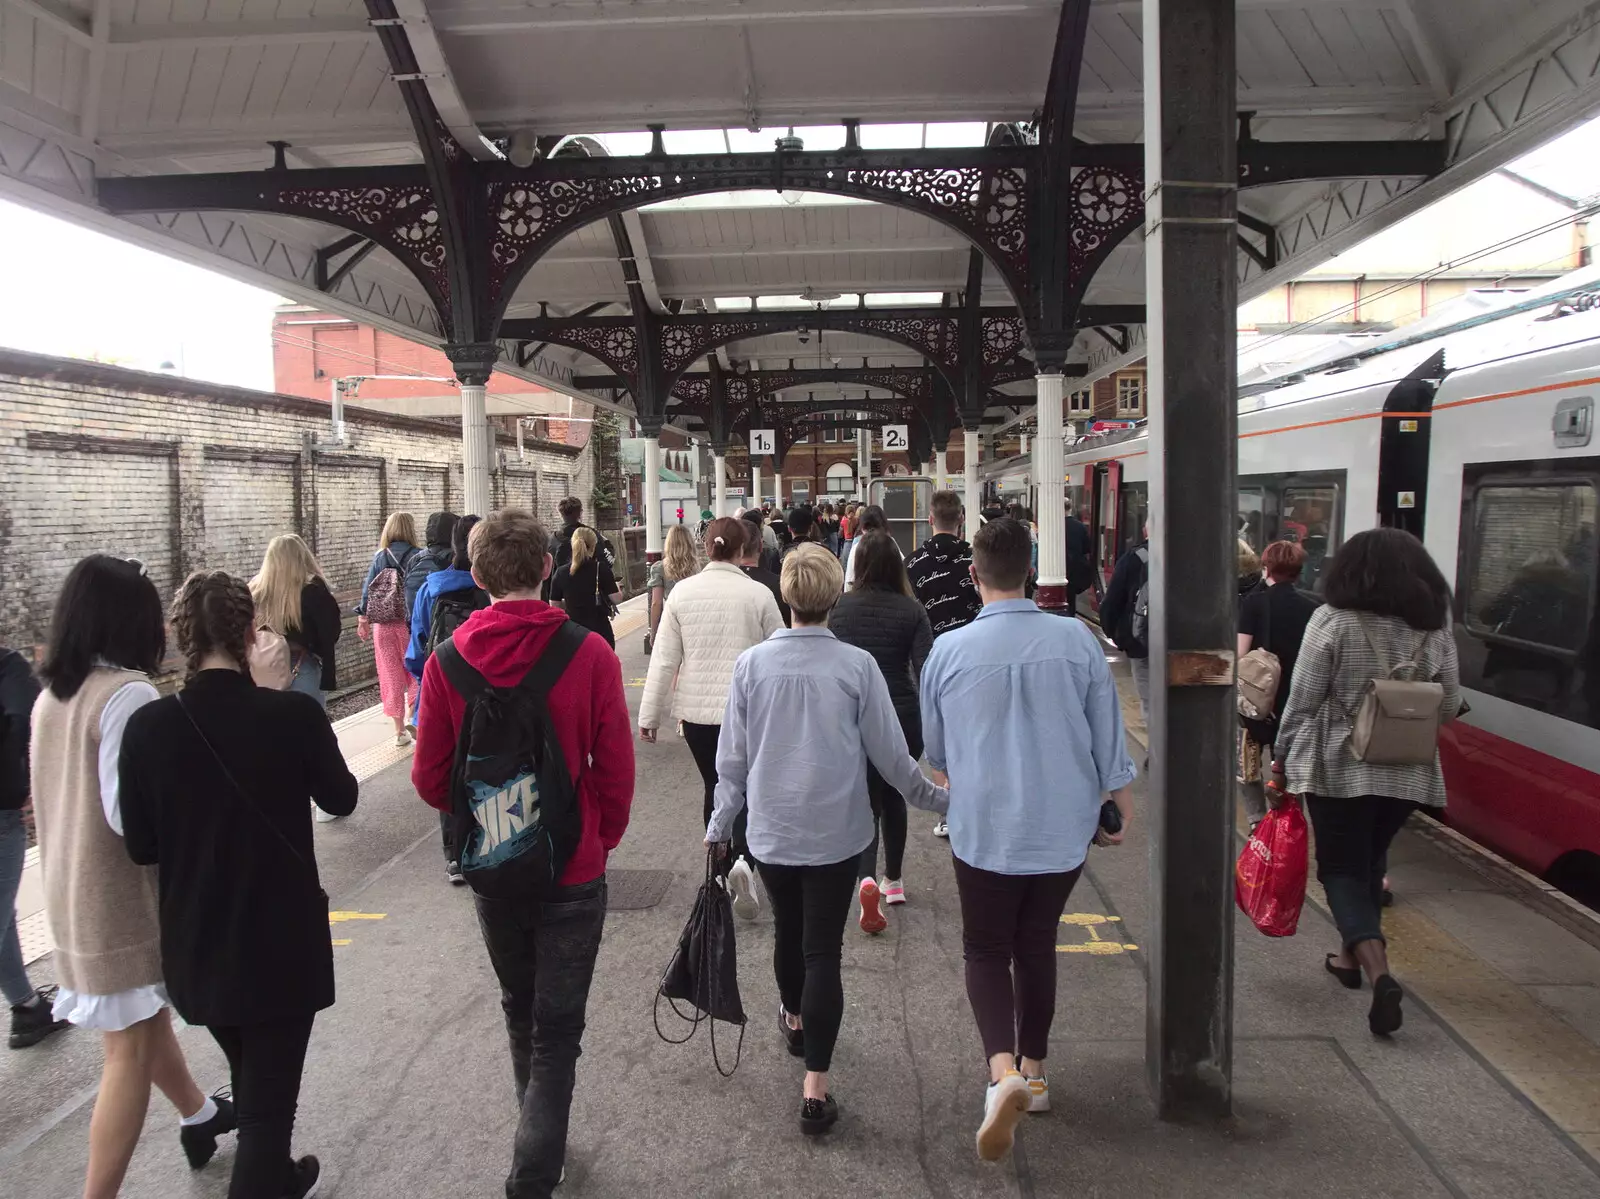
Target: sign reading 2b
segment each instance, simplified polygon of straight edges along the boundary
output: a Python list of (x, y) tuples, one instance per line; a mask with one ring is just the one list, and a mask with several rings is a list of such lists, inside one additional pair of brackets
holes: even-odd
[(769, 429), (751, 429), (750, 434), (750, 452), (752, 456), (767, 455), (775, 453), (775, 430)]
[(883, 450), (887, 451), (898, 450), (905, 450), (909, 448), (908, 426), (903, 424), (883, 425), (881, 432)]

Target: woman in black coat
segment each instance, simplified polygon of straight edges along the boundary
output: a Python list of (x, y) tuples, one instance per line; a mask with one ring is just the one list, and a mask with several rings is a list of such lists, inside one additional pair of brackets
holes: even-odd
[(175, 1009), (190, 1023), (206, 1025), (228, 1058), (241, 1131), (228, 1199), (298, 1199), (314, 1187), (320, 1167), (312, 1156), (293, 1162), (290, 1145), (303, 1065), (315, 1013), (334, 1003), (334, 978), (327, 901), (318, 877), (307, 800), (340, 817), (354, 811), (359, 786), (344, 763), (331, 727), (315, 701), (301, 693), (256, 687), (245, 665), (256, 625), (248, 586), (223, 572), (198, 572), (188, 578), (173, 605), (171, 623), (189, 668), (184, 690), (140, 708), (127, 724), (120, 759), (120, 795), (127, 851), (135, 863), (157, 866), (164, 980)]
[[(900, 550), (886, 531), (867, 532), (857, 543), (852, 555), (856, 572), (854, 588), (842, 596), (829, 618), (829, 628), (839, 640), (872, 653), (885, 680), (911, 754), (920, 757), (923, 747), (918, 686), (922, 669), (932, 646), (932, 632), (926, 609), (914, 598)], [(876, 881), (878, 835), (862, 854), (859, 917), (862, 930), (874, 934), (887, 926), (877, 900), (892, 904), (905, 903), (902, 869), (907, 832), (907, 812), (904, 798), (869, 763), (868, 788), (876, 822), (881, 829), (886, 874), (881, 884)]]

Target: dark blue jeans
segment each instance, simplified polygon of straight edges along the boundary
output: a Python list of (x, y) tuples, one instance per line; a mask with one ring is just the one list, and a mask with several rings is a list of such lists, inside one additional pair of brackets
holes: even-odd
[(27, 836), (20, 810), (0, 810), (0, 906), (0, 913), (6, 920), (6, 926), (0, 934), (0, 992), (8, 1004), (15, 1006), (30, 1001), (35, 993), (25, 971), (16, 924), (15, 903), (25, 862)]
[(560, 1178), (565, 1156), (570, 1109), (590, 987), (605, 918), (607, 885), (603, 876), (588, 883), (556, 889), (545, 899), (495, 900), (476, 896), (477, 913), (491, 963), (502, 989), (502, 1005), (509, 1038), (516, 1097), (520, 1112), (506, 1199), (549, 1199)]
[(1346, 950), (1362, 941), (1373, 939), (1384, 941), (1381, 925), (1382, 880), (1386, 872), (1389, 846), (1418, 804), (1386, 796), (1371, 795), (1346, 798), (1307, 795), (1303, 798), (1315, 835), (1318, 880), (1323, 884), (1332, 915)]

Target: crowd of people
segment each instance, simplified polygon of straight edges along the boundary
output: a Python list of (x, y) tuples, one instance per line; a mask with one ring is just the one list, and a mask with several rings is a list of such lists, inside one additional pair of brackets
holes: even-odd
[[(471, 887), (488, 958), (501, 988), (518, 1116), (506, 1195), (545, 1199), (560, 1182), (587, 1003), (606, 916), (606, 860), (628, 829), (635, 779), (634, 727), (647, 745), (676, 730), (701, 774), (703, 836), (740, 918), (772, 912), (779, 1037), (804, 1066), (797, 1124), (804, 1135), (825, 1134), (841, 1116), (828, 1076), (845, 1014), (841, 951), (850, 914), (870, 937), (914, 894), (905, 877), (909, 806), (937, 814), (960, 898), (966, 988), (988, 1067), (977, 1154), (1002, 1159), (1026, 1113), (1050, 1110), (1046, 1058), (1055, 1002), (1057, 925), (1093, 847), (1120, 844), (1134, 816), (1131, 761), (1110, 664), (1089, 624), (1044, 613), (1032, 600), (1039, 537), (1026, 512), (995, 513), (966, 541), (960, 497), (934, 493), (927, 540), (906, 554), (877, 506), (800, 507), (776, 519), (758, 508), (673, 531), (648, 581), (650, 660), (636, 722), (629, 715), (610, 616), (620, 596), (613, 548), (568, 498), (554, 535), (527, 511), (430, 515), (421, 538), (409, 513), (387, 518), (355, 607), (358, 633), (373, 644), (384, 711), (401, 745), (415, 744), (410, 776), (420, 799), (438, 811), (448, 880)], [(333, 959), (310, 819), (350, 816), (359, 792), (326, 717), (342, 617), (315, 553), (297, 536), (274, 537), (254, 579), (197, 570), (165, 605), (140, 562), (95, 553), (67, 574), (36, 673), (13, 651), (0, 651), (0, 890), (14, 895), (26, 838), (19, 809), (33, 803), (59, 984), (36, 990), (23, 968), (14, 920), (0, 944), (0, 985), (12, 1009), (11, 1047), (33, 1046), (70, 1025), (101, 1033), (105, 1061), (91, 1125), (85, 1199), (115, 1197), (143, 1127), (152, 1086), (177, 1110), (180, 1149), (197, 1170), (238, 1129), (229, 1199), (304, 1199), (318, 1188), (319, 1161), (290, 1152), (300, 1081), (316, 1014), (334, 1003)], [(1438, 764), (1365, 762), (1352, 747), (1353, 716), (1370, 681), (1403, 664), (1442, 687), (1442, 719), (1461, 709), (1446, 581), (1415, 537), (1383, 528), (1353, 536), (1324, 572), (1321, 602), (1295, 588), (1305, 556), (1291, 541), (1240, 551), (1239, 655), (1265, 648), (1282, 666), (1270, 713), (1241, 723), (1240, 766), (1251, 818), (1302, 794), (1317, 834), (1317, 865), (1342, 941), (1324, 965), (1344, 987), (1372, 989), (1369, 1028), (1381, 1036), (1400, 1028), (1402, 989), (1389, 972), (1381, 924), (1387, 847), (1414, 807), (1444, 802)], [(1149, 533), (1118, 563), (1100, 611), (1106, 631), (1133, 663), (1146, 660), (1150, 575)], [(208, 1029), (228, 1060), (232, 1093), (206, 1093), (191, 1076), (169, 1012)], [(164, 695), (169, 631), (181, 661), (181, 685)], [(1142, 708), (1149, 705), (1148, 669), (1134, 671)]]

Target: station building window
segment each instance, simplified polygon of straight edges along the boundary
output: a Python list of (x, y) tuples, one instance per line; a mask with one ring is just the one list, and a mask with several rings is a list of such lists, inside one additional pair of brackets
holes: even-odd
[(1145, 413), (1145, 388), (1146, 378), (1143, 372), (1120, 374), (1116, 379), (1116, 389), (1117, 417), (1122, 418), (1142, 418)]
[(1076, 418), (1090, 418), (1093, 413), (1093, 387), (1070, 392), (1068, 399), (1068, 416)]

